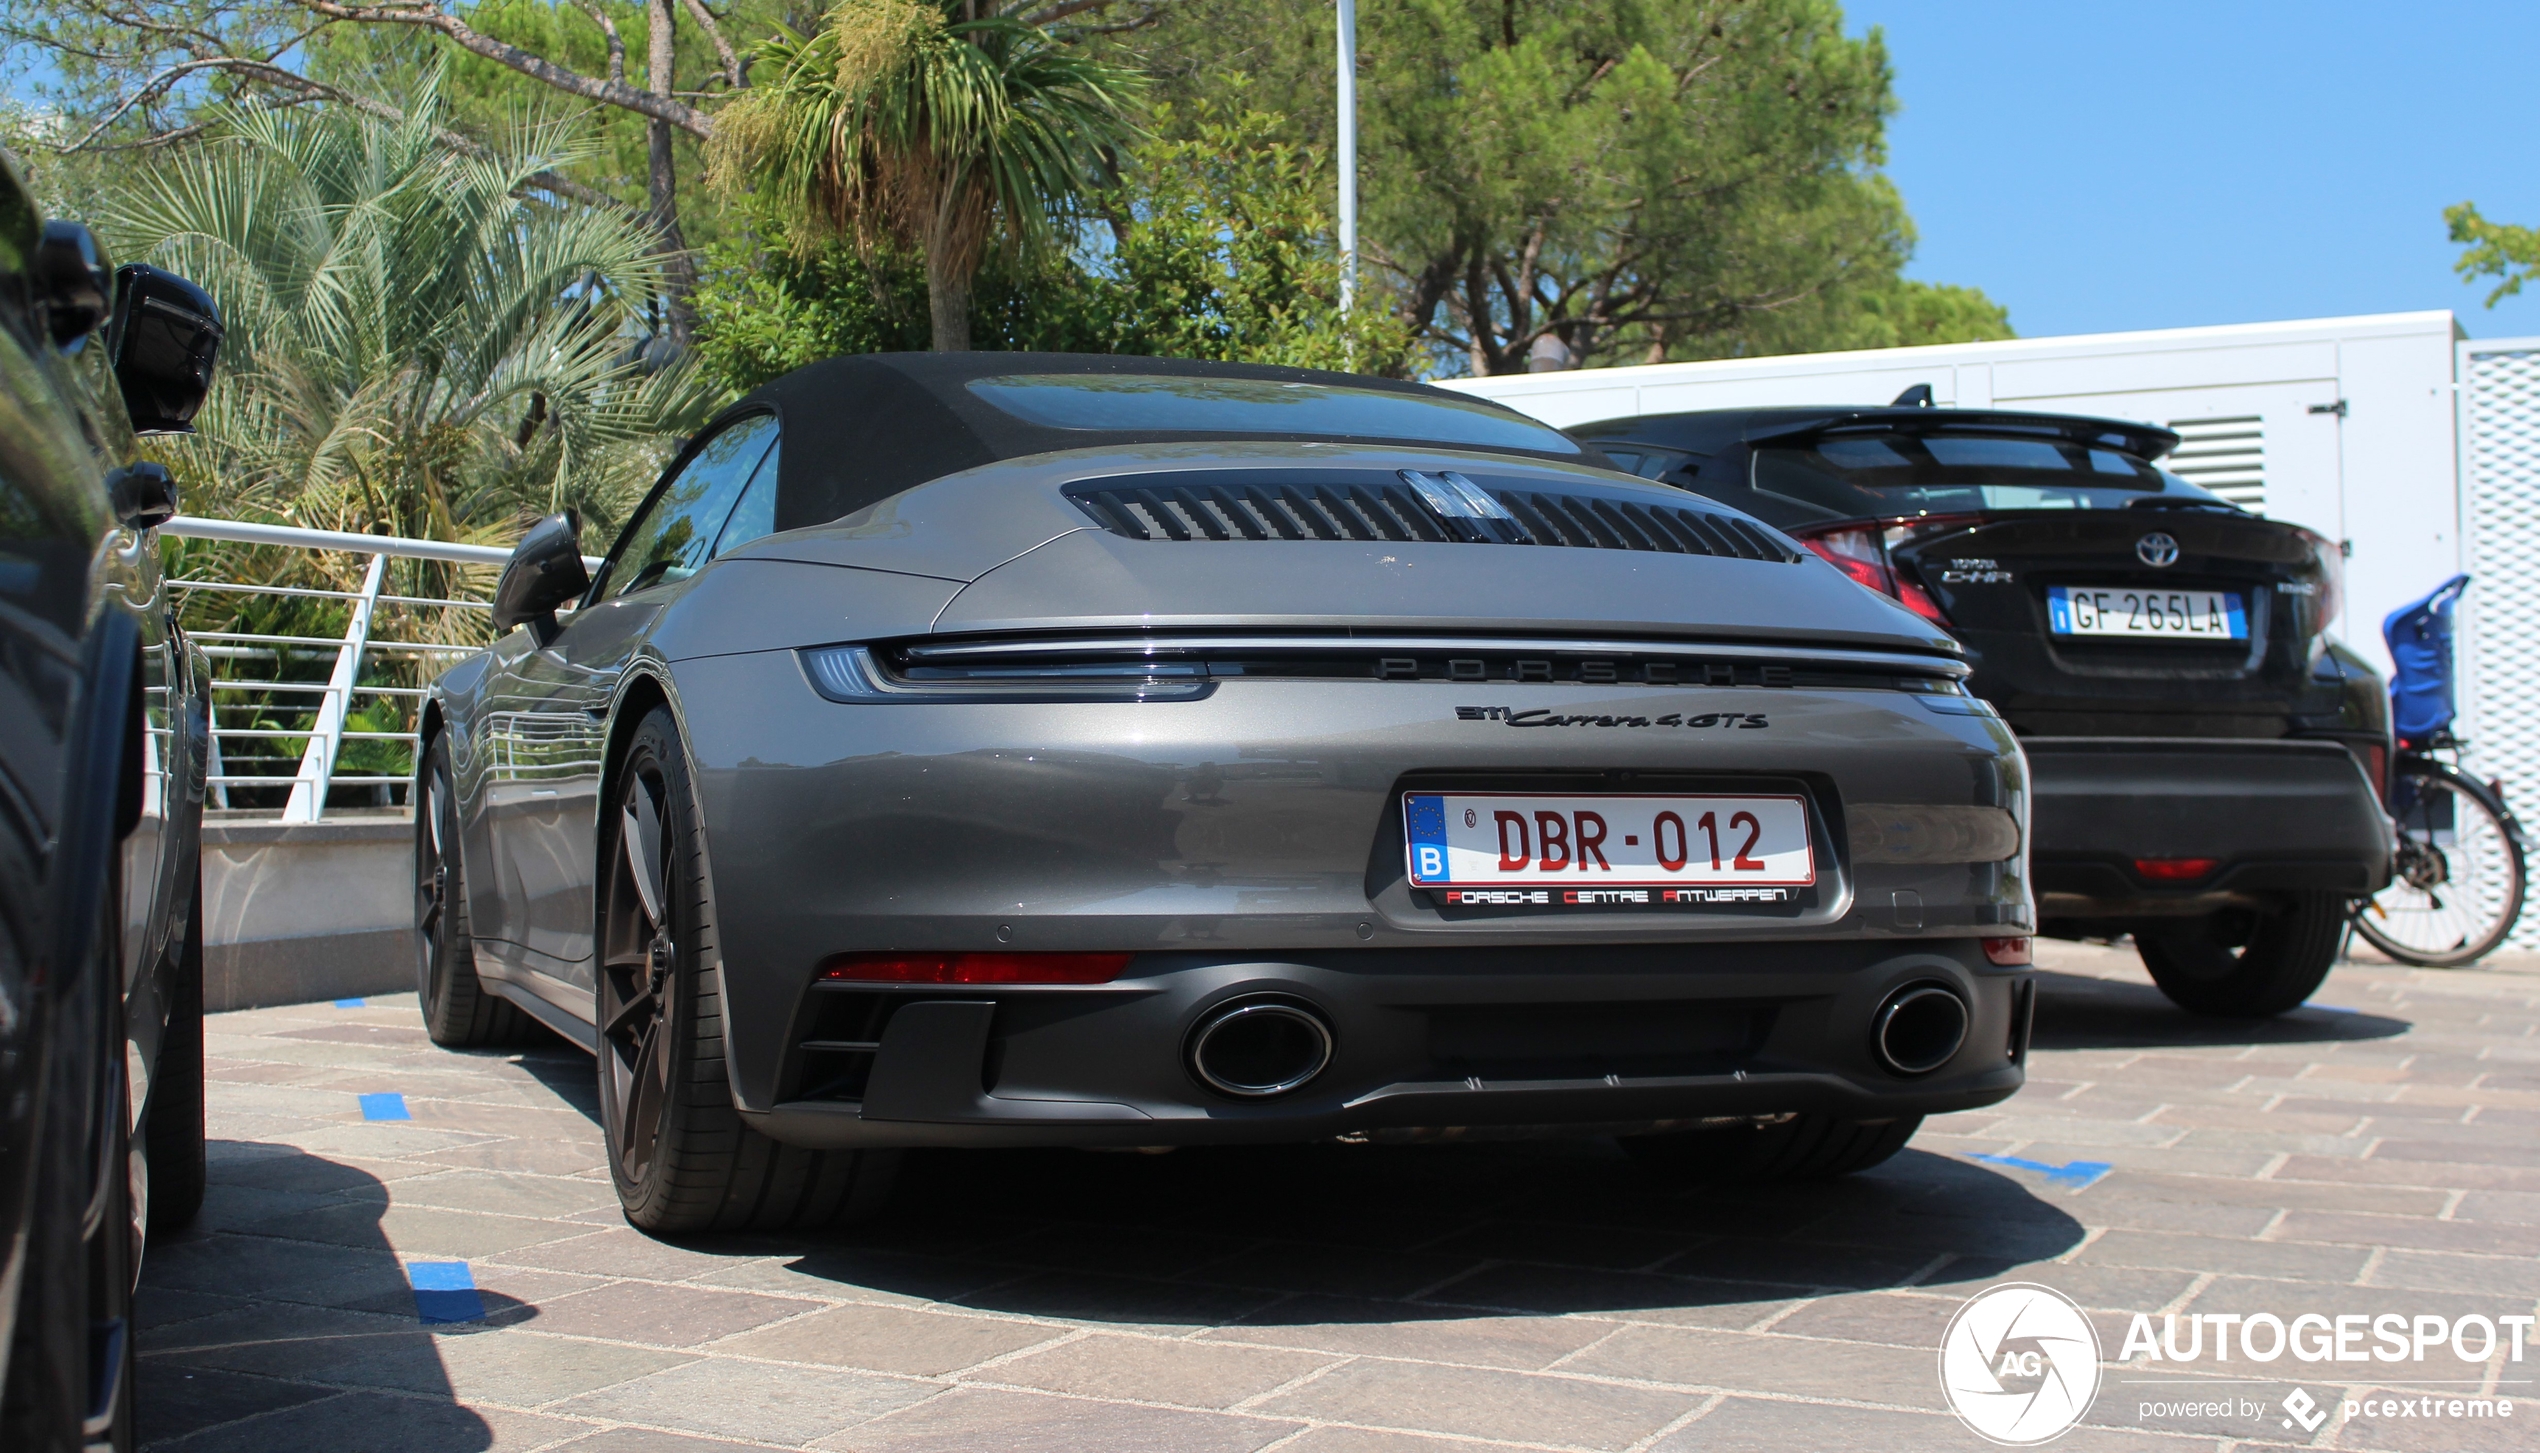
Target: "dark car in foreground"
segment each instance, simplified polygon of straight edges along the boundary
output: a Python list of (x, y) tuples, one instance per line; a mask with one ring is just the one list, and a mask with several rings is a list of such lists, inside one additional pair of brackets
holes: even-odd
[(186, 1225), (204, 1192), (199, 834), (207, 758), (206, 661), (177, 628), (154, 529), (177, 510), (168, 470), (137, 458), (136, 431), (183, 430), (207, 391), (222, 331), (209, 299), (189, 282), (139, 265), (111, 271), (84, 227), (41, 221), (12, 169), (0, 160), (0, 1386), (0, 1447), (19, 1453), (125, 1450), (133, 1447), (133, 1293), (145, 1239)]
[(2030, 998), (2021, 757), (1946, 635), (1748, 517), (1606, 469), (1571, 439), (1502, 408), (1414, 385), (1265, 367), (1010, 353), (843, 358), (793, 373), (736, 404), (687, 447), (587, 581), (571, 522), (552, 518), (525, 537), (496, 591), (501, 640), (440, 678), (424, 714), (416, 856), (424, 1011), (441, 1043), (484, 1043), (535, 1019), (596, 1052), (611, 1164), (629, 1219), (649, 1229), (780, 1225), (869, 1205), (900, 1147), (1150, 1146), (1574, 1131), (1619, 1134), (1651, 1157), (1798, 1175), (1851, 1171), (1892, 1155), (1925, 1115), (2000, 1101), (2020, 1084)]
[(1909, 405), (1719, 410), (1611, 420), (1574, 429), (1621, 468), (1740, 509), (1789, 532), (1869, 591), (1896, 601), (1964, 645), (1973, 668), (1967, 689), (1999, 710), (2024, 747), (2035, 792), (2031, 867), (2044, 935), (2132, 938), (2157, 984), (2182, 1007), (2221, 1015), (2272, 1015), (2304, 1002), (2335, 960), (2349, 903), (2387, 881), (2393, 833), (2379, 803), (2390, 747), (2386, 690), (2374, 668), (2328, 633), (2339, 609), (2342, 547), (2310, 530), (2251, 514), (2158, 467), (2179, 440), (2167, 429), (2104, 418)]

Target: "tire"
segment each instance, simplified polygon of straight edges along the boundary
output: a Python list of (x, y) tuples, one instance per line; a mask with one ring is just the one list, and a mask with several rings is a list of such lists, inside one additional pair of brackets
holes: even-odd
[[(2518, 827), (2499, 795), (2468, 776), (2438, 764), (2403, 771), (2393, 786), (2392, 809), (2400, 834), (2397, 872), (2382, 892), (2353, 906), (2355, 931), (2380, 952), (2399, 962), (2428, 967), (2460, 967), (2476, 962), (2504, 942), (2518, 920), (2527, 892), (2527, 868)], [(2448, 843), (2434, 829), (2448, 827)]]
[(1737, 1183), (1824, 1179), (1852, 1174), (1881, 1164), (1899, 1152), (1919, 1128), (1924, 1117), (1917, 1115), (1878, 1121), (1853, 1121), (1817, 1114), (1802, 1114), (1777, 1124), (1749, 1125), (1621, 1138), (1620, 1143), (1630, 1156), (1663, 1179), (1695, 1183)]
[(86, 1246), (89, 1389), (110, 1388), (105, 1397), (93, 1401), (83, 1422), (83, 1453), (131, 1453), (136, 1447), (137, 1328), (134, 1311), (141, 1233), (134, 1211), (129, 1120), (118, 1095), (115, 1105), (119, 1116), (109, 1149), (121, 1174), (113, 1174), (105, 1214)]
[(724, 1056), (722, 969), (702, 837), (687, 760), (671, 712), (658, 706), (639, 724), (616, 771), (597, 834), (599, 1089), (612, 1176), (628, 1222), (642, 1230), (663, 1234), (810, 1227), (868, 1215), (886, 1199), (897, 1164), (896, 1153), (807, 1149), (776, 1143), (747, 1126), (736, 1111)]
[(417, 777), (416, 834), (414, 861), (418, 997), (431, 1041), (445, 1048), (479, 1048), (516, 1043), (531, 1037), (534, 1022), (520, 1009), (487, 989), (478, 977), (472, 944), (456, 792), (448, 758), (446, 735), (435, 735), (428, 745)]
[[(32, 1200), (25, 1268), (5, 1391), (0, 1389), (0, 1447), (12, 1453), (127, 1453), (134, 1448), (135, 1344), (133, 1298), (140, 1234), (133, 1212), (135, 1167), (122, 1059), (121, 958), (116, 925), (110, 912), (95, 934), (96, 950), (76, 980), (84, 990), (59, 1016), (48, 1095), (80, 1110), (67, 1114), (50, 1109)], [(92, 1208), (89, 1194), (103, 1168), (104, 1205)], [(91, 1209), (99, 1211), (92, 1232), (82, 1233)]]
[(2138, 953), (2158, 988), (2172, 1001), (2190, 1012), (2221, 1017), (2260, 1018), (2281, 1014), (2301, 1005), (2319, 988), (2336, 959), (2347, 918), (2347, 900), (2334, 893), (2311, 892), (2294, 895), (2278, 912), (2253, 916), (2220, 915), (2139, 926), (2134, 933)]
[(185, 1229), (201, 1210), (207, 1183), (203, 1046), (203, 901), (198, 872), (196, 889), (171, 986), (172, 992), (165, 1026), (152, 1074), (143, 1131), (149, 1178), (148, 1233), (156, 1239)]

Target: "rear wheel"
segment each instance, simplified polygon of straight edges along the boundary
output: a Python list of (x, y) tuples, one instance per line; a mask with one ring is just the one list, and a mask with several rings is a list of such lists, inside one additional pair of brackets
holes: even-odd
[(599, 834), (599, 1089), (612, 1175), (628, 1221), (642, 1230), (665, 1233), (812, 1226), (869, 1213), (886, 1197), (897, 1161), (894, 1153), (804, 1149), (774, 1142), (744, 1124), (734, 1106), (724, 1053), (722, 964), (692, 787), (673, 717), (658, 707), (638, 726), (615, 780)]
[(436, 735), (425, 748), (425, 760), (417, 778), (416, 835), (414, 854), (418, 996), (431, 1040), (442, 1047), (467, 1048), (513, 1043), (529, 1036), (531, 1019), (482, 985), (476, 970), (464, 880), (461, 835), (446, 736)]
[(2218, 914), (2137, 926), (2134, 933), (2138, 953), (2159, 989), (2183, 1009), (2206, 1015), (2251, 1018), (2278, 1015), (2299, 1006), (2318, 989), (2335, 961), (2347, 917), (2347, 899), (2333, 892), (2296, 893), (2275, 912)]
[(2477, 961), (2503, 942), (2518, 920), (2526, 893), (2526, 862), (2505, 804), (2489, 788), (2445, 767), (2404, 771), (2393, 784), (2391, 810), (2398, 832), (2393, 881), (2377, 895), (2357, 905), (2353, 922), (2358, 933), (2377, 950), (2400, 962), (2433, 967), (2457, 967)]
[(1654, 1135), (1621, 1137), (1620, 1144), (1634, 1159), (1670, 1180), (1719, 1183), (1824, 1179), (1860, 1172), (1886, 1161), (1902, 1149), (1923, 1122), (1921, 1115), (1874, 1121), (1852, 1121), (1818, 1114), (1801, 1114), (1779, 1123), (1735, 1126)]

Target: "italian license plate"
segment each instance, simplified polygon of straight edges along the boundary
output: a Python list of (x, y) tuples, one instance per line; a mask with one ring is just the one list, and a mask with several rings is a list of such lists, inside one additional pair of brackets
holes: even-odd
[(2244, 641), (2249, 635), (2241, 597), (2237, 592), (2109, 587), (2049, 586), (2047, 596), (2051, 632), (2056, 635), (2185, 640)]
[(1542, 887), (1805, 886), (1815, 882), (1807, 803), (1793, 795), (1532, 794), (1410, 793), (1404, 795), (1409, 880), (1414, 887)]

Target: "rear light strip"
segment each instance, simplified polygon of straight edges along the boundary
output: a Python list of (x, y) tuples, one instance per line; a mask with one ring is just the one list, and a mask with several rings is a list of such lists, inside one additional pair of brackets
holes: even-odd
[(1836, 690), (1898, 690), (1920, 693), (1930, 702), (1967, 702), (1956, 682), (1968, 673), (1965, 664), (1947, 657), (1730, 644), (1516, 639), (1153, 636), (1117, 638), (1019, 638), (819, 647), (799, 652), (806, 673), (819, 695), (843, 703), (1188, 701), (1204, 698), (1224, 679), (1280, 679), (1684, 687), (1795, 687)]
[(1024, 953), (1009, 952), (885, 953), (836, 954), (822, 965), (816, 982), (949, 985), (1100, 984), (1115, 980), (1133, 956), (1128, 953)]

